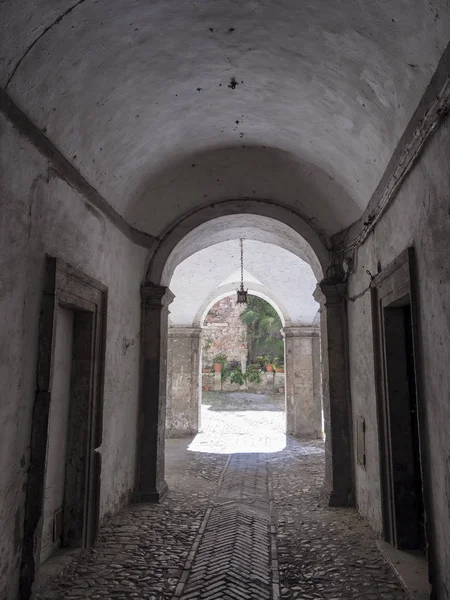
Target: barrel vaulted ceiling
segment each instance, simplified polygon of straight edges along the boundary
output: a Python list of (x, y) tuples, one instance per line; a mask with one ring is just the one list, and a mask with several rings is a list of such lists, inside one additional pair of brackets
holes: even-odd
[(265, 198), (293, 207), (330, 235), (350, 224), (362, 214), (448, 43), (450, 24), (449, 0), (190, 0), (38, 0), (16, 3), (11, 0), (1, 3), (0, 82), (12, 99), (81, 173), (132, 226), (157, 236), (180, 215), (214, 201), (233, 198)]

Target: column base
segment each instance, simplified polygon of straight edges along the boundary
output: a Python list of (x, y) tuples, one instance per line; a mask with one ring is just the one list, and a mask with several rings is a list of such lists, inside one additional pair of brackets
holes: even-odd
[(302, 440), (324, 440), (323, 435), (321, 432), (315, 431), (311, 431), (301, 432), (295, 433), (290, 431), (286, 431), (286, 435), (291, 435), (297, 439)]
[(340, 491), (342, 490), (332, 490), (331, 492), (327, 492), (328, 500), (328, 505), (331, 507), (354, 507), (355, 505), (353, 495), (350, 491), (346, 490)]
[(141, 502), (155, 503), (159, 503), (167, 493), (169, 490), (167, 483), (164, 481), (159, 488), (152, 491), (141, 492), (139, 500)]
[(172, 429), (166, 430), (166, 439), (177, 439), (194, 438), (199, 432), (199, 428), (192, 428), (188, 429)]

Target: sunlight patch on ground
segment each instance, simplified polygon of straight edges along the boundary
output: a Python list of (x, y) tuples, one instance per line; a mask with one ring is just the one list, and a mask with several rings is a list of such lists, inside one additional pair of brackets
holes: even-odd
[(281, 411), (263, 411), (241, 410), (237, 411), (211, 410), (211, 406), (202, 404), (201, 421), (201, 430), (188, 447), (189, 451), (222, 454), (245, 453), (269, 453), (282, 451), (286, 446), (285, 423), (285, 413)]

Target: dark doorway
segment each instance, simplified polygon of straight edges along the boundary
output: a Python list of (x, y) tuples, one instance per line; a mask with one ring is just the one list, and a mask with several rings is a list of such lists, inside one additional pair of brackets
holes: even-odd
[(385, 361), (386, 407), (390, 452), (389, 467), (391, 515), (392, 522), (386, 532), (386, 539), (399, 549), (419, 549), (425, 552), (424, 506), (423, 500), (418, 418), (415, 364), (410, 297), (407, 295), (384, 308), (383, 323)]
[(377, 399), (383, 529), (382, 552), (398, 573), (408, 591), (418, 590), (425, 595), (433, 597), (434, 566), (433, 528), (430, 518), (431, 491), (429, 475), (430, 465), (427, 449), (429, 444), (426, 425), (426, 413), (421, 394), (422, 387), (419, 369), (420, 339), (417, 316), (419, 312), (416, 290), (415, 262), (413, 248), (408, 248), (374, 278), (372, 284), (372, 299), (374, 338), (374, 349)]
[(56, 332), (55, 337), (52, 382), (52, 398), (50, 403), (43, 514), (43, 527), (40, 562), (44, 563), (60, 548), (88, 547), (96, 538), (98, 523), (96, 516), (98, 510), (99, 474), (95, 468), (95, 449), (91, 441), (94, 412), (91, 403), (91, 391), (93, 366), (92, 361), (93, 338), (95, 333), (94, 322), (94, 313), (86, 311), (76, 311), (59, 304), (56, 313)]
[(106, 286), (56, 258), (47, 257), (39, 330), (37, 376), (30, 446), (30, 464), (27, 486), (19, 598), (26, 600), (33, 597), (41, 565), (46, 560), (46, 569), (56, 551), (60, 560), (60, 548), (88, 548), (97, 538), (99, 520), (101, 457), (99, 450), (102, 439), (104, 340), (106, 329)]

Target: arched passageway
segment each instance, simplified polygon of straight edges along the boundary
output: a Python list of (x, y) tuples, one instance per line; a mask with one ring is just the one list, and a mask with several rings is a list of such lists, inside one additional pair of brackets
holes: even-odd
[[(354, 502), (352, 454), (351, 409), (348, 391), (347, 336), (345, 312), (345, 285), (342, 281), (344, 272), (330, 266), (328, 252), (321, 238), (310, 225), (301, 220), (292, 219), (299, 231), (280, 220), (265, 216), (269, 207), (281, 219), (288, 219), (284, 208), (263, 203), (254, 205), (255, 214), (250, 214), (248, 205), (244, 215), (240, 214), (245, 203), (231, 202), (227, 206), (231, 216), (214, 218), (214, 208), (199, 212), (176, 225), (152, 255), (147, 273), (147, 282), (142, 286), (143, 308), (143, 383), (142, 398), (143, 430), (141, 442), (139, 490), (142, 498), (155, 500), (165, 493), (166, 487), (164, 476), (164, 435), (166, 416), (167, 384), (167, 331), (169, 320), (169, 306), (175, 297), (167, 285), (180, 262), (218, 241), (236, 238), (260, 240), (262, 237), (283, 248), (287, 247), (295, 256), (308, 259), (315, 276), (321, 277), (315, 293), (321, 307), (323, 407), (326, 441), (326, 486), (330, 504), (345, 506)], [(286, 332), (289, 346), (294, 347), (293, 338), (302, 337), (301, 327), (290, 327)], [(193, 322), (184, 324), (191, 327), (204, 299), (201, 299), (191, 318)], [(190, 393), (191, 402), (198, 394), (198, 385), (194, 377), (194, 390)], [(192, 301), (194, 286), (188, 295)], [(305, 240), (299, 232), (307, 235), (309, 240)], [(311, 326), (317, 309), (311, 315)], [(198, 357), (194, 369), (198, 372)], [(194, 281), (201, 281), (200, 273)], [(293, 360), (291, 370), (298, 361)], [(294, 403), (295, 392), (290, 395)], [(304, 345), (299, 340), (298, 349)], [(161, 367), (156, 373), (156, 364)]]
[[(267, 300), (279, 315), (286, 343), (286, 383), (272, 382), (275, 389), (286, 388), (286, 431), (290, 434), (308, 436), (321, 436), (320, 343), (318, 326), (314, 320), (319, 306), (312, 296), (317, 282), (310, 266), (292, 252), (269, 243), (246, 238), (245, 243), (244, 286), (250, 293)], [(169, 324), (168, 381), (166, 422), (169, 436), (194, 434), (198, 432), (200, 397), (198, 375), (201, 362), (201, 349), (210, 335), (203, 326), (203, 320), (210, 308), (221, 299), (236, 295), (236, 288), (240, 286), (239, 253), (239, 240), (229, 240), (204, 248), (182, 261), (174, 271), (170, 286), (176, 297), (170, 307)], [(228, 360), (235, 359), (242, 360), (241, 353), (227, 334), (229, 348), (216, 343), (214, 353), (225, 352)], [(203, 377), (210, 388), (216, 391), (222, 389), (222, 378)], [(266, 387), (253, 386), (255, 391), (270, 390), (269, 380)], [(242, 366), (246, 370), (247, 355)]]
[[(177, 267), (206, 248), (237, 239), (275, 245), (309, 264), (316, 278), (320, 320), (325, 443), (324, 503), (319, 499), (316, 441), (247, 465), (259, 516), (270, 525), (272, 500), (279, 511), (280, 580), (290, 596), (397, 596), (396, 584), (380, 566), (369, 533), (342, 505), (353, 504), (375, 532), (396, 569), (410, 549), (417, 551), (433, 598), (447, 600), (450, 592), (449, 374), (450, 336), (448, 177), (450, 94), (449, 1), (311, 0), (177, 2), (173, 0), (38, 0), (0, 3), (0, 205), (0, 372), (3, 394), (0, 408), (0, 598), (30, 600), (50, 560), (92, 546), (99, 531), (105, 536), (101, 558), (84, 563), (87, 571), (106, 573), (104, 581), (85, 575), (67, 591), (56, 590), (52, 597), (89, 596), (182, 597), (169, 580), (187, 581), (186, 558), (199, 544), (191, 533), (208, 512), (218, 523), (227, 522), (226, 514), (208, 511), (221, 497), (249, 517), (248, 506), (229, 484), (244, 471), (246, 462), (209, 456), (206, 477), (200, 475), (206, 464), (199, 456), (185, 458), (186, 487), (173, 490), (161, 506), (140, 505), (126, 511), (124, 536), (117, 521), (108, 532), (108, 519), (133, 499), (159, 500), (165, 488), (164, 435), (169, 310), (177, 314), (170, 287)], [(175, 570), (168, 569), (167, 553), (152, 536), (168, 506), (174, 507), (160, 537), (173, 541)], [(273, 292), (281, 311), (288, 311), (289, 292)], [(332, 548), (329, 571), (316, 571), (328, 548)], [(298, 548), (289, 544), (296, 538), (315, 541)], [(179, 518), (188, 497), (193, 499), (185, 519)], [(261, 502), (260, 475), (269, 485)], [(191, 327), (198, 326), (200, 304), (192, 316)], [(290, 315), (291, 341), (299, 323)], [(359, 535), (340, 530), (341, 519)], [(288, 471), (288, 454), (300, 468)], [(291, 527), (290, 513), (305, 529)], [(361, 557), (377, 570), (361, 569)], [(329, 503), (342, 507), (337, 518)], [(352, 584), (341, 593), (342, 578)], [(310, 517), (319, 504), (321, 518)]]

